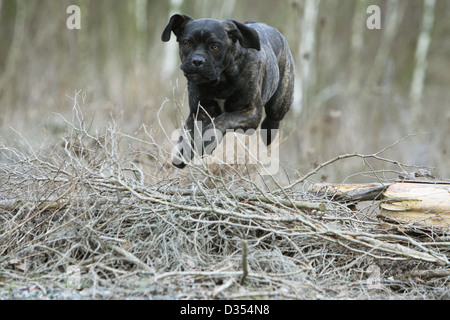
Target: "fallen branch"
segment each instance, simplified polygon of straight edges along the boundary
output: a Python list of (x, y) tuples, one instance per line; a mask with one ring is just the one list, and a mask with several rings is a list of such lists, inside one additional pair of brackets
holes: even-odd
[(437, 278), (450, 277), (450, 270), (448, 269), (435, 269), (433, 270), (417, 270), (409, 271), (407, 274), (411, 277), (426, 278), (424, 279)]
[(450, 264), (446, 256), (437, 254), (430, 254), (425, 252), (421, 252), (396, 243), (394, 244), (369, 237), (365, 236), (357, 236), (356, 238), (366, 243), (372, 245), (376, 249), (387, 252), (391, 253), (395, 252), (396, 254), (406, 256), (404, 257), (430, 262), (438, 264), (436, 265), (444, 266)]
[(308, 192), (312, 193), (320, 197), (325, 197), (331, 199), (335, 201), (350, 202), (377, 200), (381, 199), (384, 191), (388, 188), (390, 184), (374, 183), (376, 184), (314, 184), (309, 188)]
[(155, 270), (154, 270), (135, 256), (127, 251), (117, 246), (113, 245), (109, 245), (110, 248), (117, 253), (123, 256), (127, 261), (136, 265), (141, 268), (145, 271), (152, 273), (155, 273)]
[(234, 280), (235, 279), (231, 278), (229, 280), (220, 286), (214, 289), (215, 290), (211, 293), (211, 297), (214, 298), (215, 298), (221, 293), (230, 287), (234, 284)]
[[(234, 193), (230, 195), (225, 194), (230, 198), (232, 197), (240, 201), (258, 201), (271, 204), (279, 204), (284, 206), (301, 210), (302, 209), (309, 210), (326, 211), (327, 207), (325, 204), (306, 201), (297, 200), (288, 198), (288, 199), (279, 196), (275, 196), (269, 193), (262, 193), (262, 195), (250, 195), (245, 193), (239, 192), (241, 193)], [(166, 190), (165, 193), (166, 194), (185, 196), (199, 196), (203, 195), (201, 191), (183, 190)]]
[[(290, 208), (310, 210), (325, 211), (327, 210), (327, 206), (325, 204), (321, 203), (315, 203), (304, 201), (295, 200), (279, 198), (275, 198), (275, 197), (269, 194), (270, 195), (261, 196), (256, 198), (255, 200), (261, 201), (267, 203), (275, 204), (278, 203), (284, 206), (290, 207)], [(251, 201), (251, 198), (247, 198), (246, 200)], [(242, 199), (246, 199), (244, 198), (239, 198)]]
[(247, 260), (248, 250), (247, 242), (243, 240), (242, 242), (241, 240), (242, 248), (242, 260), (241, 264), (242, 268), (242, 274), (240, 282), (241, 285), (243, 285), (248, 274), (248, 264)]

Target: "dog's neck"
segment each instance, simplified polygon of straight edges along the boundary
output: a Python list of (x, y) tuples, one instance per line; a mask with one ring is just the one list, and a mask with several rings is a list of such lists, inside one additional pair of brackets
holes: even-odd
[(227, 61), (226, 65), (217, 82), (213, 83), (213, 86), (224, 85), (225, 87), (228, 83), (231, 85), (235, 83), (240, 76), (241, 71), (246, 63), (246, 59), (245, 58), (248, 53), (248, 49), (242, 48), (238, 42), (233, 49), (235, 53), (228, 56), (232, 57)]

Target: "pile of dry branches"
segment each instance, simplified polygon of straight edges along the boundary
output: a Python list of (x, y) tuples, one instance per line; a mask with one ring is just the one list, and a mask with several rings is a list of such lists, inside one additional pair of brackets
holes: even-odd
[[(166, 164), (167, 153), (148, 136), (148, 140), (138, 139), (121, 133), (114, 122), (102, 133), (90, 134), (79, 107), (74, 107), (74, 118), (67, 122), (68, 134), (61, 143), (50, 149), (21, 151), (7, 146), (0, 147), (0, 287), (30, 281), (49, 282), (62, 287), (73, 286), (79, 290), (105, 288), (126, 297), (164, 295), (170, 298), (230, 298), (264, 296), (275, 298), (385, 298), (389, 297), (436, 298), (446, 293), (444, 284), (448, 283), (449, 275), (442, 267), (448, 265), (450, 243), (441, 235), (421, 232), (420, 236), (409, 233), (392, 232), (377, 220), (370, 205), (364, 210), (350, 210), (347, 206), (312, 196), (303, 190), (309, 174), (283, 187), (272, 176), (261, 180), (257, 170), (240, 170), (224, 164), (218, 172), (207, 165), (190, 165), (183, 175)], [(152, 160), (148, 166), (139, 165), (143, 156)], [(440, 274), (424, 281), (423, 274)]]

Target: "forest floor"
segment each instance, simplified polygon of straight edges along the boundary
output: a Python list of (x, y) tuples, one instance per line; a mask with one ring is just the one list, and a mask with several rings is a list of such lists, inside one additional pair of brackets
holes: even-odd
[(58, 144), (39, 150), (30, 147), (24, 151), (4, 145), (0, 149), (0, 299), (429, 299), (449, 299), (450, 291), (448, 270), (450, 253), (449, 236), (444, 231), (419, 229), (412, 225), (402, 225), (378, 220), (378, 202), (361, 203), (355, 208), (308, 192), (309, 179), (317, 170), (282, 184), (273, 176), (264, 175), (255, 167), (219, 165), (191, 164), (183, 172), (168, 165), (168, 154), (150, 138), (143, 140), (124, 135), (113, 125), (102, 133), (90, 134), (81, 120), (80, 123), (68, 123), (69, 133)]

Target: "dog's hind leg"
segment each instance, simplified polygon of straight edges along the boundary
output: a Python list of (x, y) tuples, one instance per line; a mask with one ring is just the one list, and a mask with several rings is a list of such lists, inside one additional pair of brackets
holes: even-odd
[(289, 76), (280, 79), (284, 79), (284, 81), (281, 81), (279, 87), (272, 97), (265, 106), (266, 116), (261, 125), (261, 136), (264, 142), (267, 146), (271, 144), (276, 136), (278, 130), (280, 126), (280, 121), (284, 118), (286, 114), (289, 110), (293, 102), (293, 92), (294, 82), (293, 71)]
[(286, 58), (282, 59), (279, 59), (278, 65), (279, 73), (279, 82), (278, 87), (273, 95), (265, 105), (265, 110), (266, 116), (261, 125), (261, 136), (264, 142), (267, 146), (272, 143), (277, 133), (280, 126), (280, 122), (289, 110), (293, 102), (294, 90), (294, 63), (292, 55), (289, 50), (287, 42), (283, 48), (284, 52), (279, 53)]

